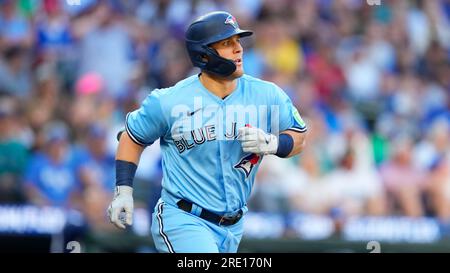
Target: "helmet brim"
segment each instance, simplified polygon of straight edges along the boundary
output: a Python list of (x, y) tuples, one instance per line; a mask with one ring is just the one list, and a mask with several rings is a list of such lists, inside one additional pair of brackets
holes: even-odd
[(238, 33), (235, 34), (237, 34), (241, 37), (245, 37), (250, 36), (253, 34), (253, 31), (247, 30), (239, 30)]
[(212, 44), (229, 38), (235, 35), (239, 35), (241, 37), (247, 37), (252, 35), (253, 33), (253, 31), (247, 30), (237, 29), (232, 32), (228, 33), (225, 35), (222, 34), (222, 35), (214, 37), (211, 38), (206, 41), (203, 41), (204, 44), (208, 45), (208, 46)]

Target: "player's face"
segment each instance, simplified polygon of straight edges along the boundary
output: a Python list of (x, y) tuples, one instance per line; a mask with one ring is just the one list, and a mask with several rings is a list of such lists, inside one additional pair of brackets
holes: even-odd
[(236, 70), (231, 76), (231, 78), (237, 78), (242, 76), (244, 72), (243, 67), (243, 49), (241, 44), (239, 35), (235, 35), (227, 39), (222, 40), (211, 45), (211, 47), (215, 49), (221, 57), (228, 59), (234, 62), (236, 66)]

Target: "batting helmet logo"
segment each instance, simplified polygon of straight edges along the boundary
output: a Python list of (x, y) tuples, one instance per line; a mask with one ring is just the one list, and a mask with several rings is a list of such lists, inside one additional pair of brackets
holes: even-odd
[(236, 20), (234, 16), (230, 15), (229, 15), (225, 21), (224, 23), (226, 24), (230, 24), (231, 25), (236, 29), (238, 28), (238, 25)]

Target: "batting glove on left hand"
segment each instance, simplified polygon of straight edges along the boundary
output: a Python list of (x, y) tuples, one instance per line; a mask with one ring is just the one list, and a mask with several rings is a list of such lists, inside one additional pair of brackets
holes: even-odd
[(238, 141), (241, 141), (241, 145), (244, 152), (259, 154), (276, 154), (278, 147), (278, 138), (274, 135), (266, 133), (261, 129), (253, 127), (246, 126), (239, 129)]
[(133, 188), (129, 186), (116, 186), (115, 191), (114, 198), (110, 205), (108, 209), (108, 215), (112, 223), (118, 227), (122, 229), (126, 228), (125, 224), (131, 226), (132, 222), (133, 212), (134, 206), (132, 194), (133, 192)]

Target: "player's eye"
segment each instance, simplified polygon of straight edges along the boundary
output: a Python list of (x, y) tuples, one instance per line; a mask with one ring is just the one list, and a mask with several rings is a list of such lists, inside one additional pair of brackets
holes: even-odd
[(223, 46), (227, 46), (231, 43), (230, 42), (229, 40), (225, 40), (222, 44)]

